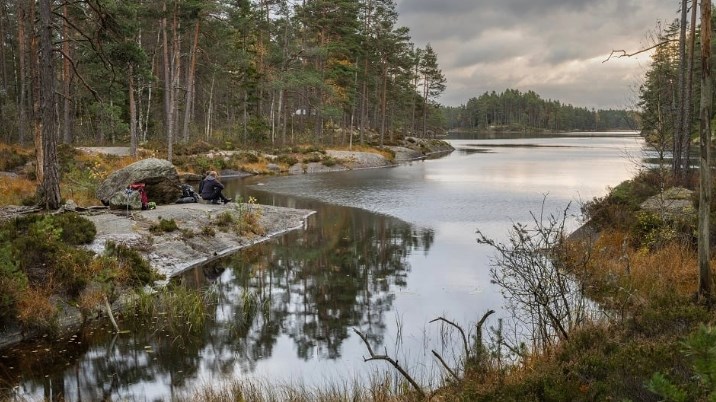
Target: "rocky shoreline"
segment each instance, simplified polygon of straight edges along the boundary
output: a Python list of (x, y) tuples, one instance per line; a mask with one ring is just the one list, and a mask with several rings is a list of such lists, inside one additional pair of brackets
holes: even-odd
[[(158, 205), (156, 209), (142, 210), (127, 210), (91, 209), (81, 213), (93, 222), (97, 231), (94, 241), (87, 247), (97, 254), (103, 253), (109, 241), (135, 249), (164, 280), (157, 281), (156, 286), (164, 286), (169, 279), (197, 266), (283, 234), (289, 231), (302, 229), (314, 211), (264, 205), (231, 203), (224, 205), (200, 203)], [(420, 140), (413, 143), (414, 147), (390, 147), (395, 158), (389, 159), (380, 154), (368, 152), (330, 150), (325, 153), (340, 161), (335, 166), (326, 166), (320, 163), (313, 163), (290, 170), (289, 174), (313, 173), (397, 166), (401, 162), (425, 159), (433, 155), (448, 153), (454, 149), (444, 141)], [(241, 235), (232, 230), (217, 230), (213, 227), (218, 216), (227, 213), (237, 219), (249, 209), (259, 213), (259, 225), (262, 229), (260, 234)], [(58, 320), (59, 333), (65, 333), (79, 326), (88, 319), (77, 308), (67, 303), (63, 304)], [(0, 329), (0, 349), (22, 341), (43, 335), (35, 332), (25, 332), (20, 327)], [(164, 220), (174, 220), (178, 229), (168, 232), (158, 232), (150, 229), (159, 225)], [(123, 147), (93, 148), (86, 152), (115, 154), (125, 152)], [(125, 296), (113, 304), (113, 310), (117, 310), (127, 301)], [(224, 177), (235, 176), (228, 172), (221, 172)], [(8, 215), (18, 214), (9, 207)]]
[[(273, 206), (230, 203), (225, 205), (196, 203), (163, 205), (152, 210), (120, 211), (101, 210), (83, 215), (95, 224), (97, 232), (94, 242), (86, 247), (98, 254), (103, 252), (108, 242), (129, 246), (147, 260), (152, 268), (165, 278), (156, 282), (154, 286), (163, 286), (173, 277), (202, 264), (238, 251), (246, 247), (263, 242), (290, 231), (304, 229), (307, 219), (314, 211)], [(259, 215), (259, 223), (263, 230), (262, 235), (239, 235), (231, 230), (222, 231), (217, 229), (211, 237), (200, 233), (213, 224), (218, 215), (228, 213), (235, 217), (252, 207)], [(88, 319), (74, 305), (63, 303), (58, 319), (59, 333), (65, 333), (76, 328)], [(0, 349), (43, 335), (34, 331), (25, 332), (20, 327), (11, 327), (0, 331)], [(178, 230), (155, 234), (149, 229), (159, 224), (161, 220), (175, 220)], [(112, 309), (118, 312), (128, 297), (120, 298), (112, 304)]]
[[(265, 241), (292, 230), (302, 229), (305, 225), (306, 220), (314, 211), (273, 206), (229, 203), (225, 205), (217, 205), (200, 202), (201, 203), (165, 205), (149, 210), (95, 214), (86, 216), (97, 227), (97, 234), (93, 243), (87, 247), (98, 254), (103, 252), (108, 241), (128, 246), (138, 251), (156, 272), (168, 279), (206, 262), (232, 253), (243, 248)], [(238, 220), (242, 210), (247, 211), (250, 207), (259, 213), (259, 223), (265, 232), (261, 235), (241, 236), (230, 230), (223, 231), (216, 229), (214, 222), (220, 214), (229, 213)], [(150, 228), (159, 224), (161, 220), (174, 220), (179, 230), (158, 234), (150, 232)], [(213, 236), (202, 235), (208, 226), (214, 231)]]

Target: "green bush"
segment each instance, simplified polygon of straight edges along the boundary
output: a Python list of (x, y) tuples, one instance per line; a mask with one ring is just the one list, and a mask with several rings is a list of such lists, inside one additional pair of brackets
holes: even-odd
[(337, 163), (337, 161), (333, 158), (329, 157), (325, 157), (321, 162), (324, 166), (329, 167), (335, 166)]
[(1, 322), (16, 315), (16, 306), (19, 296), (28, 286), (28, 280), (26, 275), (17, 265), (14, 261), (12, 254), (7, 244), (0, 248), (0, 322)]
[(68, 245), (75, 245), (90, 244), (95, 239), (96, 233), (96, 228), (93, 222), (76, 213), (70, 212), (57, 215), (52, 215), (54, 224), (62, 230), (60, 239)]
[(172, 232), (179, 229), (177, 224), (174, 219), (164, 219), (160, 217), (158, 223), (152, 225), (149, 229), (150, 232), (157, 235), (168, 232)]
[(631, 237), (633, 246), (638, 247), (644, 246), (650, 249), (655, 249), (677, 238), (678, 234), (674, 227), (670, 225), (657, 215), (651, 212), (645, 211), (639, 211), (635, 213), (635, 219), (631, 229)]
[(311, 153), (304, 156), (302, 162), (305, 163), (311, 163), (320, 162), (323, 158), (321, 154), (316, 152)]
[(248, 163), (257, 163), (261, 160), (259, 158), (256, 154), (249, 152), (242, 152), (238, 154), (238, 158), (241, 162)]
[(29, 155), (24, 155), (14, 150), (10, 149), (0, 149), (0, 171), (11, 171), (15, 169), (25, 165), (30, 159)]
[[(126, 273), (124, 280), (126, 284), (133, 286), (141, 286), (152, 283), (161, 278), (151, 267), (149, 263), (136, 251), (127, 246), (117, 244), (109, 241), (106, 246), (104, 257), (110, 258), (118, 263), (118, 269), (120, 276), (122, 272)], [(111, 275), (115, 273), (107, 273)]]
[(607, 196), (600, 198), (595, 198), (583, 205), (582, 211), (587, 218), (600, 229), (608, 227), (615, 229), (630, 230), (636, 222), (634, 214), (642, 203), (649, 197), (659, 193), (661, 184), (655, 172), (646, 171), (641, 173), (633, 179), (621, 183), (610, 191)]
[(91, 252), (74, 246), (87, 243), (94, 239), (96, 230), (92, 222), (74, 213), (57, 215), (35, 215), (18, 218), (7, 222), (0, 230), (0, 239), (6, 242), (5, 254), (10, 254), (16, 263), (16, 267), (24, 273), (31, 284), (42, 285), (52, 282), (57, 289), (71, 296), (76, 296), (92, 278), (91, 262), (92, 258)]
[(710, 401), (716, 401), (716, 328), (706, 326), (702, 324), (698, 329), (688, 336), (683, 345), (683, 354), (691, 359), (694, 375), (688, 376), (686, 382), (683, 377), (675, 383), (661, 372), (654, 373), (648, 384), (648, 389), (670, 401), (695, 401), (699, 400)]
[(297, 158), (296, 157), (292, 155), (285, 154), (277, 157), (276, 161), (279, 163), (283, 163), (289, 166), (293, 166), (295, 164), (299, 162)]

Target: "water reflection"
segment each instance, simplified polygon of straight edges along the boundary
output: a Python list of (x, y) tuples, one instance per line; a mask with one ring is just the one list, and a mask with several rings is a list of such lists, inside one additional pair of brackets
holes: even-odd
[(248, 375), (255, 371), (259, 362), (270, 359), (280, 338), (289, 338), (300, 361), (341, 359), (342, 347), (352, 327), (362, 328), (374, 344), (381, 345), (384, 340), (386, 313), (392, 309), (396, 290), (405, 287), (410, 267), (408, 256), (414, 252), (428, 253), (436, 235), (431, 229), (421, 229), (394, 218), (357, 209), (318, 204), (319, 213), (311, 217), (305, 230), (290, 233), (269, 243), (260, 244), (187, 273), (176, 280), (180, 284), (213, 292), (209, 308), (212, 315), (203, 329), (180, 334), (165, 332), (160, 326), (124, 317), (120, 325), (130, 330), (131, 334), (112, 335), (111, 328), (101, 327), (80, 331), (67, 341), (67, 345), (55, 343), (12, 348), (0, 358), (1, 400), (19, 396), (42, 399), (95, 400), (120, 399), (163, 399), (179, 390), (196, 386), (205, 378)]
[[(490, 284), (489, 267), (492, 250), (474, 242), (477, 227), (492, 238), (500, 239), (513, 222), (530, 221), (530, 211), (538, 211), (548, 192), (546, 211), (562, 210), (576, 197), (587, 200), (630, 176), (633, 165), (624, 155), (640, 153), (642, 141), (633, 134), (588, 137), (581, 135), (510, 139), (451, 140), (457, 151), (444, 158), (413, 163), (392, 168), (226, 182), (226, 195), (257, 198), (259, 203), (316, 210), (305, 231), (293, 232), (271, 243), (258, 246), (185, 275), (178, 281), (190, 286), (211, 289), (215, 294), (208, 306), (212, 315), (199, 334), (178, 336), (162, 332), (153, 324), (131, 326), (132, 334), (113, 337), (108, 328), (83, 332), (74, 339), (70, 353), (65, 340), (38, 348), (36, 344), (0, 352), (0, 364), (0, 387), (8, 390), (0, 398), (11, 399), (15, 394), (35, 400), (62, 393), (70, 400), (132, 399), (165, 400), (189, 388), (219, 379), (221, 375), (240, 380), (249, 377), (281, 383), (293, 381), (310, 386), (361, 381), (375, 366), (364, 363), (365, 345), (350, 332), (353, 326), (370, 335), (374, 347), (398, 358), (418, 376), (429, 381), (439, 378), (442, 369), (428, 352), (440, 348), (443, 337), (439, 327), (426, 324), (441, 315), (467, 325), (489, 309), (497, 309), (496, 317), (509, 319), (500, 308), (503, 301), (497, 289)], [(532, 144), (536, 146), (491, 147), (506, 143)]]
[[(212, 328), (214, 355), (239, 361), (243, 371), (253, 371), (256, 361), (270, 357), (278, 336), (286, 335), (294, 342), (299, 359), (336, 359), (341, 357), (341, 346), (352, 326), (367, 328), (372, 340), (382, 343), (385, 312), (391, 310), (395, 289), (404, 287), (410, 266), (405, 257), (416, 250), (427, 252), (434, 238), (433, 230), (416, 228), (393, 218), (371, 214), (360, 210), (326, 205), (309, 223), (308, 230), (291, 233), (271, 243), (260, 245), (185, 275), (181, 279), (184, 283), (196, 287), (213, 286), (220, 295), (215, 317), (216, 323)], [(234, 361), (224, 361), (222, 365), (231, 365)]]

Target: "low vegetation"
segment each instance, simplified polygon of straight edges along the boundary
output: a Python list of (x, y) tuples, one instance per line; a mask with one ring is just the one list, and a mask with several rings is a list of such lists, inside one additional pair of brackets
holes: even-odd
[(159, 217), (158, 223), (152, 225), (149, 229), (150, 233), (157, 235), (160, 235), (164, 233), (170, 233), (179, 230), (179, 227), (174, 219), (166, 219)]
[[(656, 172), (643, 172), (635, 178), (612, 189), (606, 197), (587, 203), (584, 208), (591, 225), (598, 229), (599, 236), (576, 236), (559, 240), (550, 256), (555, 259), (554, 269), (577, 280), (569, 291), (576, 291), (587, 300), (596, 301), (599, 307), (586, 305), (588, 310), (599, 313), (596, 318), (570, 321), (576, 314), (556, 314), (551, 319), (548, 311), (532, 308), (532, 312), (541, 311), (542, 321), (534, 321), (532, 328), (546, 328), (541, 334), (554, 337), (559, 341), (534, 343), (528, 348), (520, 348), (495, 331), (492, 336), (494, 343), (482, 370), (468, 370), (464, 380), (444, 388), (441, 393), (448, 400), (490, 401), (495, 400), (551, 400), (560, 401), (628, 400), (639, 401), (660, 400), (687, 401), (712, 400), (716, 387), (714, 351), (716, 347), (716, 338), (713, 334), (716, 315), (709, 307), (695, 303), (697, 272), (694, 221), (689, 219), (664, 219), (641, 210), (639, 205), (650, 196), (659, 193), (663, 183)], [(544, 235), (560, 235), (559, 227), (550, 226), (547, 233), (540, 234), (531, 227), (518, 232), (510, 247), (498, 249), (496, 263), (523, 262), (514, 251), (525, 250), (541, 255), (543, 250), (538, 242), (524, 250), (525, 245)], [(550, 294), (533, 293), (532, 302), (562, 298), (569, 293), (561, 291)], [(561, 335), (552, 325), (557, 322), (571, 329)], [(534, 292), (545, 286), (522, 288)], [(504, 257), (516, 257), (505, 262)]]
[[(215, 226), (221, 230), (228, 231), (232, 231), (241, 236), (249, 237), (257, 235), (262, 237), (267, 233), (260, 222), (262, 212), (260, 206), (256, 204), (256, 198), (250, 197), (245, 203), (239, 198), (236, 202), (232, 204), (233, 210), (223, 212), (217, 215), (214, 219)], [(211, 233), (207, 232), (208, 233), (201, 232), (210, 236)]]
[(45, 331), (56, 329), (56, 323), (65, 299), (71, 305), (79, 307), (82, 312), (90, 312), (97, 301), (118, 296), (117, 290), (129, 286), (141, 286), (157, 279), (148, 265), (135, 251), (123, 246), (109, 244), (104, 255), (97, 256), (81, 246), (89, 243), (94, 239), (96, 231), (92, 222), (74, 212), (51, 215), (40, 214), (17, 217), (0, 225), (0, 302), (0, 326), (19, 325), (24, 329)]
[(181, 339), (186, 336), (201, 334), (204, 330), (204, 323), (210, 316), (211, 306), (215, 305), (215, 294), (209, 291), (203, 291), (188, 288), (179, 284), (170, 284), (170, 286), (162, 288), (155, 292), (142, 292), (126, 307), (124, 316), (131, 325), (149, 327), (154, 331), (166, 333), (177, 339)]

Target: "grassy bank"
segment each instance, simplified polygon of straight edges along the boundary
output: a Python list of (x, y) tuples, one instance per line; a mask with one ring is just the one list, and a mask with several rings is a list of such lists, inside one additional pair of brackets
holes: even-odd
[(695, 217), (686, 215), (674, 216), (644, 211), (640, 206), (647, 198), (657, 194), (664, 184), (664, 177), (656, 172), (643, 172), (633, 179), (616, 186), (606, 197), (587, 203), (583, 208), (597, 234), (561, 241), (558, 267), (578, 278), (581, 294), (598, 303), (603, 312), (598, 319), (575, 323), (568, 335), (551, 345), (532, 349), (516, 357), (515, 365), (502, 365), (500, 356), (493, 353), (482, 369), (468, 371), (464, 381), (444, 388), (442, 394), (447, 400), (569, 401), (623, 400), (640, 401), (680, 400), (688, 401), (714, 400), (716, 385), (716, 314), (707, 306), (696, 303), (697, 267)]

